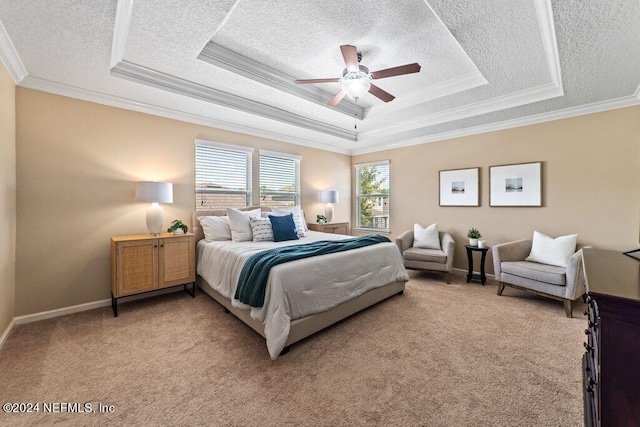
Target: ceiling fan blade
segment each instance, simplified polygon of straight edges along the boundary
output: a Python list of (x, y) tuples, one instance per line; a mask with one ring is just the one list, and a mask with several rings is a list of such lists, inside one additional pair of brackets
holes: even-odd
[(333, 97), (327, 105), (333, 107), (337, 105), (344, 97), (346, 94), (345, 92), (341, 90)]
[(421, 66), (417, 63), (414, 63), (405, 65), (376, 71), (371, 73), (373, 79), (378, 79), (400, 75), (415, 73), (420, 72)]
[(355, 72), (359, 71), (358, 56), (356, 47), (351, 45), (341, 45), (340, 47), (346, 66), (347, 70), (350, 72)]
[(294, 83), (299, 84), (306, 84), (321, 83), (325, 83), (338, 82), (341, 80), (338, 78), (324, 78), (322, 79), (311, 79), (295, 80)]
[(395, 99), (395, 97), (387, 92), (376, 86), (372, 84), (371, 83), (369, 90), (370, 93), (385, 102), (389, 102)]

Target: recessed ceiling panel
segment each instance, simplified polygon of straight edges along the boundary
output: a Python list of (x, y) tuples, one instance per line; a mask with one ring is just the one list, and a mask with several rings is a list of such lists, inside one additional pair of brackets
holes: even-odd
[[(215, 43), (258, 62), (300, 79), (332, 77), (341, 77), (345, 66), (339, 47), (343, 44), (355, 45), (362, 56), (361, 64), (366, 66), (372, 71), (417, 62), (423, 67), (420, 73), (377, 80), (376, 85), (399, 97), (421, 88), (476, 72), (477, 68), (461, 47), (424, 0), (372, 1), (347, 2), (343, 1), (320, 2), (311, 0), (292, 1), (288, 0), (277, 0), (267, 2), (241, 1), (211, 39)], [(366, 108), (378, 102), (374, 97), (365, 97), (360, 101)], [(323, 86), (330, 90), (336, 91), (336, 84)]]

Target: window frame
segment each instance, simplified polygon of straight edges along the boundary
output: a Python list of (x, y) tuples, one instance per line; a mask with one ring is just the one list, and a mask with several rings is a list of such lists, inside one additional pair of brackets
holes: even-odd
[[(389, 234), (391, 233), (391, 217), (390, 213), (391, 186), (391, 169), (390, 160), (383, 160), (379, 161), (354, 164), (355, 182), (354, 194), (355, 208), (355, 225), (354, 230), (360, 231), (375, 232)], [(362, 226), (360, 223), (360, 201), (361, 197), (374, 198), (379, 198), (383, 201), (386, 196), (388, 203), (387, 228), (382, 228), (367, 226)], [(372, 167), (375, 166), (387, 166), (388, 170), (388, 174), (387, 183), (389, 188), (387, 193), (375, 193), (364, 195), (360, 194), (360, 169), (366, 167)], [(378, 199), (374, 202), (378, 205)], [(382, 207), (384, 207), (384, 202), (382, 202)]]
[[(194, 148), (194, 177), (196, 200), (196, 204), (195, 211), (209, 210), (210, 208), (202, 209), (198, 204), (198, 194), (221, 194), (226, 195), (241, 194), (245, 195), (245, 207), (252, 206), (253, 196), (253, 154), (255, 149), (251, 147), (229, 144), (213, 141), (199, 139), (195, 139)], [(245, 174), (246, 190), (226, 190), (197, 188), (198, 164), (197, 148), (198, 146), (246, 154), (246, 165)]]
[(270, 191), (262, 193), (262, 161), (263, 157), (268, 157), (293, 160), (295, 165), (295, 181), (294, 206), (300, 205), (301, 201), (301, 181), (300, 177), (302, 156), (293, 154), (264, 150), (259, 150), (258, 170), (258, 196), (262, 203), (262, 196), (290, 196), (292, 193), (288, 192)]

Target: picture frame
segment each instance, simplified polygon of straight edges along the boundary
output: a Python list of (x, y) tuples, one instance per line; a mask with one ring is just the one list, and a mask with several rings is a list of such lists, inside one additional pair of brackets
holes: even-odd
[(490, 207), (542, 207), (542, 162), (525, 163), (493, 166), (489, 166), (490, 196)]
[(470, 207), (476, 207), (480, 205), (479, 179), (480, 175), (478, 167), (472, 168), (448, 170), (443, 170), (439, 171), (439, 206), (445, 206)]

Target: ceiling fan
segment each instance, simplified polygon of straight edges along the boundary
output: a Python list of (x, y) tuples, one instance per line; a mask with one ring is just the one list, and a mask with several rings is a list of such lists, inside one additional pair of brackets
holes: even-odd
[(343, 72), (342, 78), (330, 78), (297, 80), (293, 81), (297, 84), (327, 83), (334, 82), (342, 84), (341, 89), (331, 100), (327, 106), (335, 106), (343, 99), (345, 95), (356, 101), (366, 93), (369, 92), (386, 103), (392, 101), (395, 97), (387, 92), (372, 84), (370, 80), (420, 72), (421, 67), (418, 63), (414, 63), (396, 67), (381, 70), (370, 73), (368, 68), (359, 64), (362, 57), (357, 51), (356, 47), (351, 45), (341, 45), (340, 47), (346, 66)]

